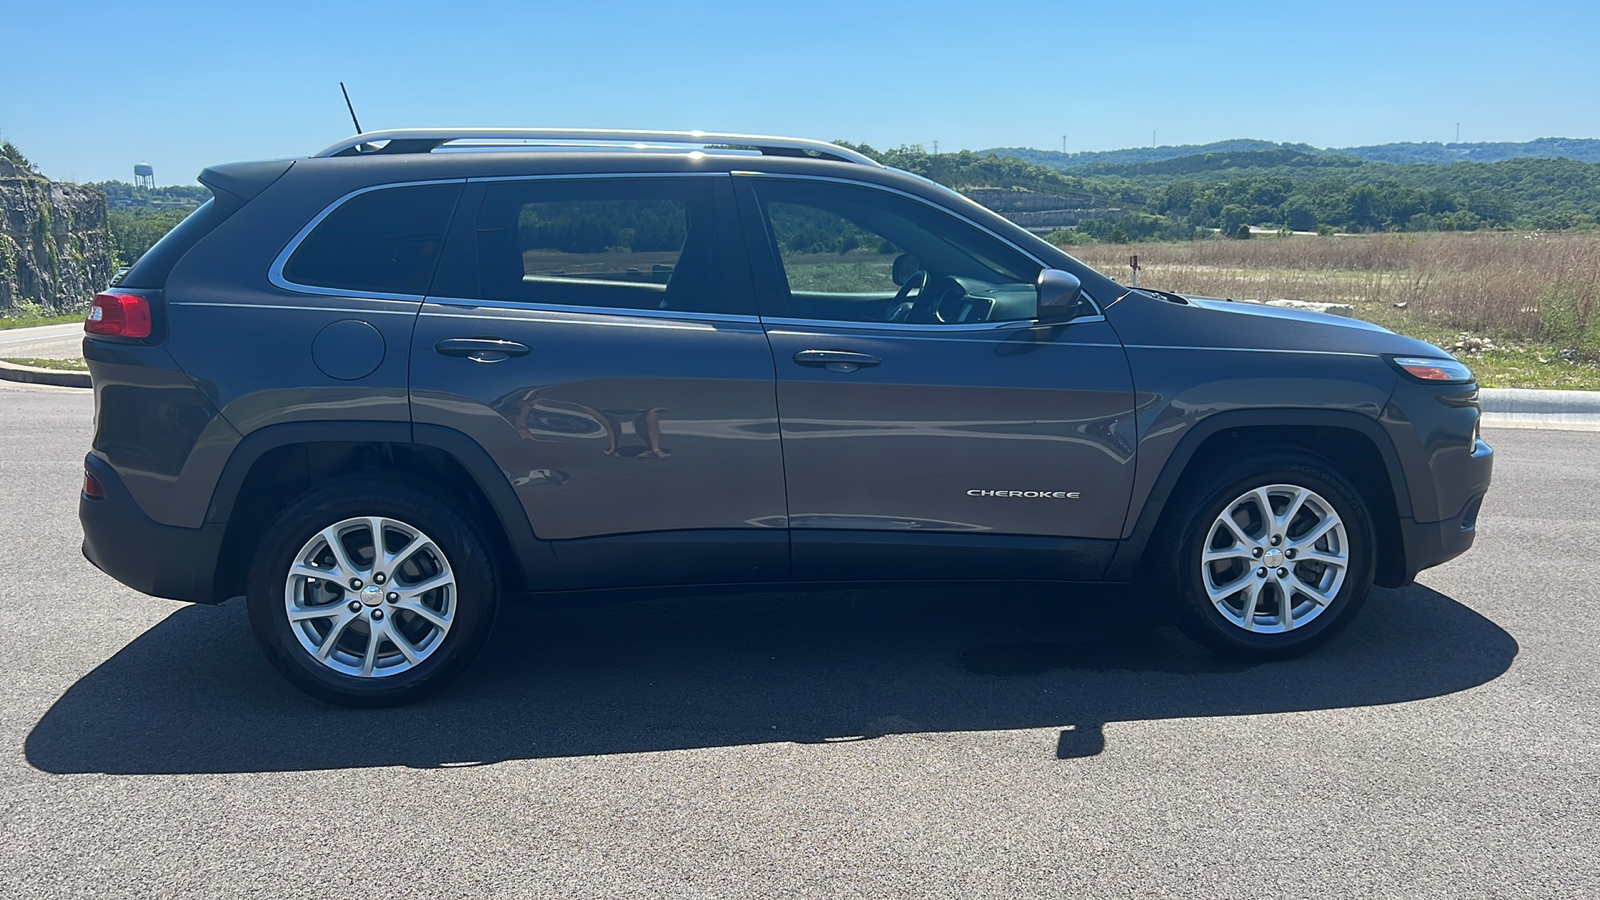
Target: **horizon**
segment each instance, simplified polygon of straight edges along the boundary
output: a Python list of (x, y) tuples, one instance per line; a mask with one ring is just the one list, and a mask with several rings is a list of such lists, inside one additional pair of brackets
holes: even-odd
[[(1065, 151), (1066, 156), (1107, 154), (1136, 150), (1179, 150), (1189, 148), (1199, 149), (1219, 144), (1244, 141), (1257, 141), (1282, 146), (1305, 146), (1322, 152), (1333, 152), (1393, 146), (1452, 147), (1466, 148), (1496, 145), (1520, 145), (1546, 141), (1600, 141), (1600, 138), (1580, 138), (1552, 135), (1524, 140), (1490, 141), (1388, 141), (1371, 144), (1340, 146), (1320, 146), (1296, 141), (1271, 141), (1261, 138), (1243, 137), (1227, 138), (1201, 143), (1161, 144), (1150, 146), (1132, 146), (1093, 150)], [(17, 149), (33, 163), (36, 171), (55, 182), (87, 184), (117, 182), (131, 185), (129, 178), (114, 176), (106, 178), (77, 180), (57, 177), (45, 171), (43, 166), (22, 146)], [(988, 153), (1006, 150), (1021, 150), (1062, 154), (1061, 150), (1046, 147), (995, 146), (991, 147), (940, 150), (940, 154), (957, 153), (970, 149), (977, 153)], [(158, 188), (185, 186), (199, 184), (195, 179), (182, 182), (162, 181), (158, 175), (155, 182)], [(921, 146), (925, 151), (932, 152), (926, 145), (912, 144), (870, 145), (875, 151)], [(824, 139), (835, 142), (847, 141), (857, 145), (867, 143), (840, 137)], [(134, 166), (148, 161), (140, 160), (127, 166), (130, 177)], [(300, 155), (304, 157), (321, 148), (319, 147)], [(1, 132), (0, 139), (11, 140)]]
[[(179, 1), (137, 10), (105, 0), (66, 0), (20, 10), (8, 24), (8, 66), (39, 81), (0, 100), (0, 129), (45, 175), (63, 181), (129, 180), (135, 163), (149, 162), (160, 185), (192, 184), (201, 168), (230, 161), (303, 156), (354, 132), (338, 86), (343, 80), (367, 131), (465, 121), (499, 126), (610, 127), (780, 134), (947, 151), (1023, 147), (1073, 152), (1202, 145), (1241, 138), (1337, 149), (1397, 143), (1442, 144), (1463, 144), (1527, 142), (1545, 136), (1600, 139), (1600, 97), (1587, 90), (1597, 70), (1586, 36), (1600, 30), (1600, 9), (1577, 3), (1533, 0), (1509, 20), (1500, 4), (1351, 0), (1336, 10), (1318, 6), (1278, 7), (1270, 19), (1163, 0), (1150, 0), (1136, 18), (1102, 6), (1007, 0), (977, 10), (951, 3), (921, 4), (911, 16), (896, 7), (819, 0), (802, 12), (714, 0), (693, 9), (596, 1), (579, 8), (485, 1), (441, 17), (417, 0), (332, 5), (286, 0), (269, 8)], [(86, 20), (117, 23), (104, 41), (113, 65), (61, 66), (60, 36), (80, 33)], [(1538, 59), (1538, 65), (1475, 66), (1474, 47), (1494, 47), (1496, 60)]]

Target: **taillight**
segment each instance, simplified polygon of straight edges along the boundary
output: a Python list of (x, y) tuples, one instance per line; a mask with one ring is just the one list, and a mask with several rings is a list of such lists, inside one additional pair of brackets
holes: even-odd
[(83, 494), (90, 499), (99, 500), (105, 499), (104, 491), (99, 481), (92, 475), (86, 472), (84, 477)]
[(139, 338), (149, 337), (152, 332), (151, 310), (147, 299), (139, 295), (107, 292), (95, 295), (92, 306), (85, 320), (85, 331), (91, 334)]

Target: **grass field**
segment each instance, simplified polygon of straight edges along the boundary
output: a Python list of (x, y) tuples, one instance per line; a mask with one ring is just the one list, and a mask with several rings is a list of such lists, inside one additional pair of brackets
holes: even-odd
[[(1077, 258), (1126, 283), (1129, 256), (1139, 255), (1141, 284), (1187, 294), (1248, 300), (1289, 299), (1350, 304), (1360, 318), (1454, 351), (1475, 369), (1483, 386), (1600, 389), (1600, 234), (1423, 233), (1349, 236), (1264, 236), (1249, 240), (1212, 240), (1175, 243), (1080, 245), (1064, 248)], [(1478, 349), (1485, 338), (1493, 349)]]
[(86, 363), (82, 358), (70, 359), (44, 359), (27, 357), (29, 358), (6, 358), (0, 361), (37, 368), (71, 371), (89, 371)]
[(82, 312), (60, 315), (42, 315), (31, 313), (23, 313), (14, 315), (8, 311), (0, 313), (0, 330), (33, 327), (58, 324), (81, 323), (84, 317)]

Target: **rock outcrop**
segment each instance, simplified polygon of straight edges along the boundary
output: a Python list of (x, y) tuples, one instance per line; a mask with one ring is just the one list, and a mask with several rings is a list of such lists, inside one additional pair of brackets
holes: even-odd
[(0, 156), (0, 314), (25, 304), (38, 304), (55, 311), (71, 312), (86, 307), (94, 293), (104, 289), (114, 274), (115, 267), (107, 225), (105, 194), (94, 188), (51, 181)]

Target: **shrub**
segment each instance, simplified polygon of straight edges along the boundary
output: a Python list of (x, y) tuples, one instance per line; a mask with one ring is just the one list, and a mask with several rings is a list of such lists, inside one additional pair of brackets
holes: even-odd
[(1548, 337), (1563, 350), (1569, 350), (1581, 357), (1600, 360), (1600, 315), (1596, 314), (1595, 297), (1571, 281), (1561, 281), (1546, 288), (1540, 295), (1538, 304), (1540, 319)]

